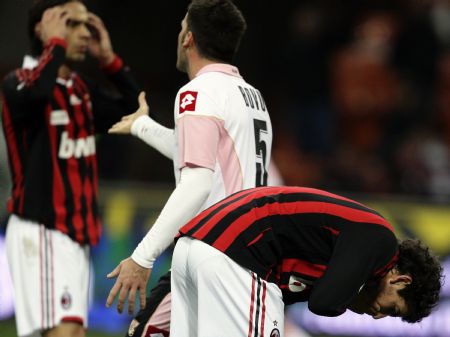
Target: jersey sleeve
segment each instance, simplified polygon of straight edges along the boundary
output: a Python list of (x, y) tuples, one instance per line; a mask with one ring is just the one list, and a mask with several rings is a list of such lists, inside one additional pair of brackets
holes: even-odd
[(32, 69), (18, 69), (7, 75), (3, 82), (2, 87), (5, 100), (10, 108), (11, 114), (12, 121), (23, 120), (28, 120), (37, 111), (41, 111), (38, 107), (47, 103), (49, 97), (51, 97), (57, 76), (59, 67), (63, 64), (65, 57), (66, 44), (64, 40), (54, 38), (44, 48), (43, 52), (38, 60), (37, 66)]
[(220, 133), (223, 128), (223, 123), (215, 118), (203, 116), (197, 116), (187, 115), (179, 120), (178, 128), (179, 160), (179, 167), (194, 166), (207, 168), (214, 171), (216, 162), (220, 138)]
[(146, 268), (152, 268), (155, 260), (173, 241), (181, 226), (198, 213), (210, 192), (212, 183), (212, 177), (213, 173), (210, 170), (202, 168), (184, 168), (181, 173), (180, 182), (172, 193), (155, 223), (147, 234), (135, 250), (132, 256), (133, 260), (140, 265)]
[(221, 114), (220, 104), (212, 99), (210, 95), (205, 91), (187, 90), (182, 89), (177, 96), (175, 111), (175, 115), (177, 126), (177, 134), (179, 167), (194, 166), (208, 168), (214, 171), (220, 140), (221, 132), (224, 132), (224, 123)]
[(391, 262), (396, 255), (398, 249), (397, 240), (392, 232), (385, 228), (377, 225), (369, 226), (357, 226), (353, 229), (341, 233), (337, 242), (327, 269), (322, 277), (313, 286), (308, 302), (309, 309), (316, 314), (326, 316), (337, 316), (345, 312), (353, 299), (358, 293), (361, 288), (367, 281), (376, 276), (378, 271), (382, 269)]

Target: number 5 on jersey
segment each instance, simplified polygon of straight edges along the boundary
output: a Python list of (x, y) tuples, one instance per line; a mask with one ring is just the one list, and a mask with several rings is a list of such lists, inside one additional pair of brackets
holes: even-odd
[(267, 186), (268, 175), (266, 161), (267, 163), (267, 143), (269, 136), (267, 129), (267, 125), (266, 121), (254, 119), (255, 142), (256, 154), (256, 179), (255, 186)]

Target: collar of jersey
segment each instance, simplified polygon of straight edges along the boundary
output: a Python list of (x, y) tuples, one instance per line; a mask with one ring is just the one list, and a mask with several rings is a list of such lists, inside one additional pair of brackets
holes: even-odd
[(197, 77), (205, 73), (212, 72), (220, 72), (233, 76), (241, 78), (238, 68), (232, 65), (223, 63), (212, 63), (214, 64), (209, 64), (200, 69), (198, 73), (194, 76)]

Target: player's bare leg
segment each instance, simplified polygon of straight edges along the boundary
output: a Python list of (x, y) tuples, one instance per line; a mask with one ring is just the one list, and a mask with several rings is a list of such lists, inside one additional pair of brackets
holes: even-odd
[(85, 337), (85, 330), (83, 326), (78, 323), (70, 322), (64, 322), (51, 329), (46, 331), (43, 333), (43, 337)]

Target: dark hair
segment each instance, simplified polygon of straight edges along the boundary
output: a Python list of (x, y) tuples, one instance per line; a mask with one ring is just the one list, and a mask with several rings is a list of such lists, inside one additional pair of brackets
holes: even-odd
[(35, 56), (42, 54), (42, 41), (36, 36), (35, 31), (35, 27), (37, 23), (41, 21), (43, 13), (48, 9), (57, 6), (62, 5), (66, 3), (74, 1), (83, 2), (83, 0), (35, 0), (32, 6), (29, 11), (28, 17), (28, 21), (27, 30), (31, 45), (31, 54)]
[(439, 295), (442, 284), (442, 268), (438, 259), (430, 250), (418, 240), (407, 239), (399, 243), (399, 259), (397, 265), (397, 270), (402, 274), (410, 275), (413, 282), (397, 293), (404, 298), (408, 308), (408, 313), (401, 318), (406, 322), (413, 323), (418, 322), (431, 313), (431, 311), (436, 305), (439, 299)]
[(192, 0), (187, 11), (187, 25), (189, 30), (193, 33), (195, 42), (200, 54), (206, 58), (231, 63), (240, 43), (242, 37), (246, 29), (246, 22), (240, 10), (235, 6), (231, 0)]

